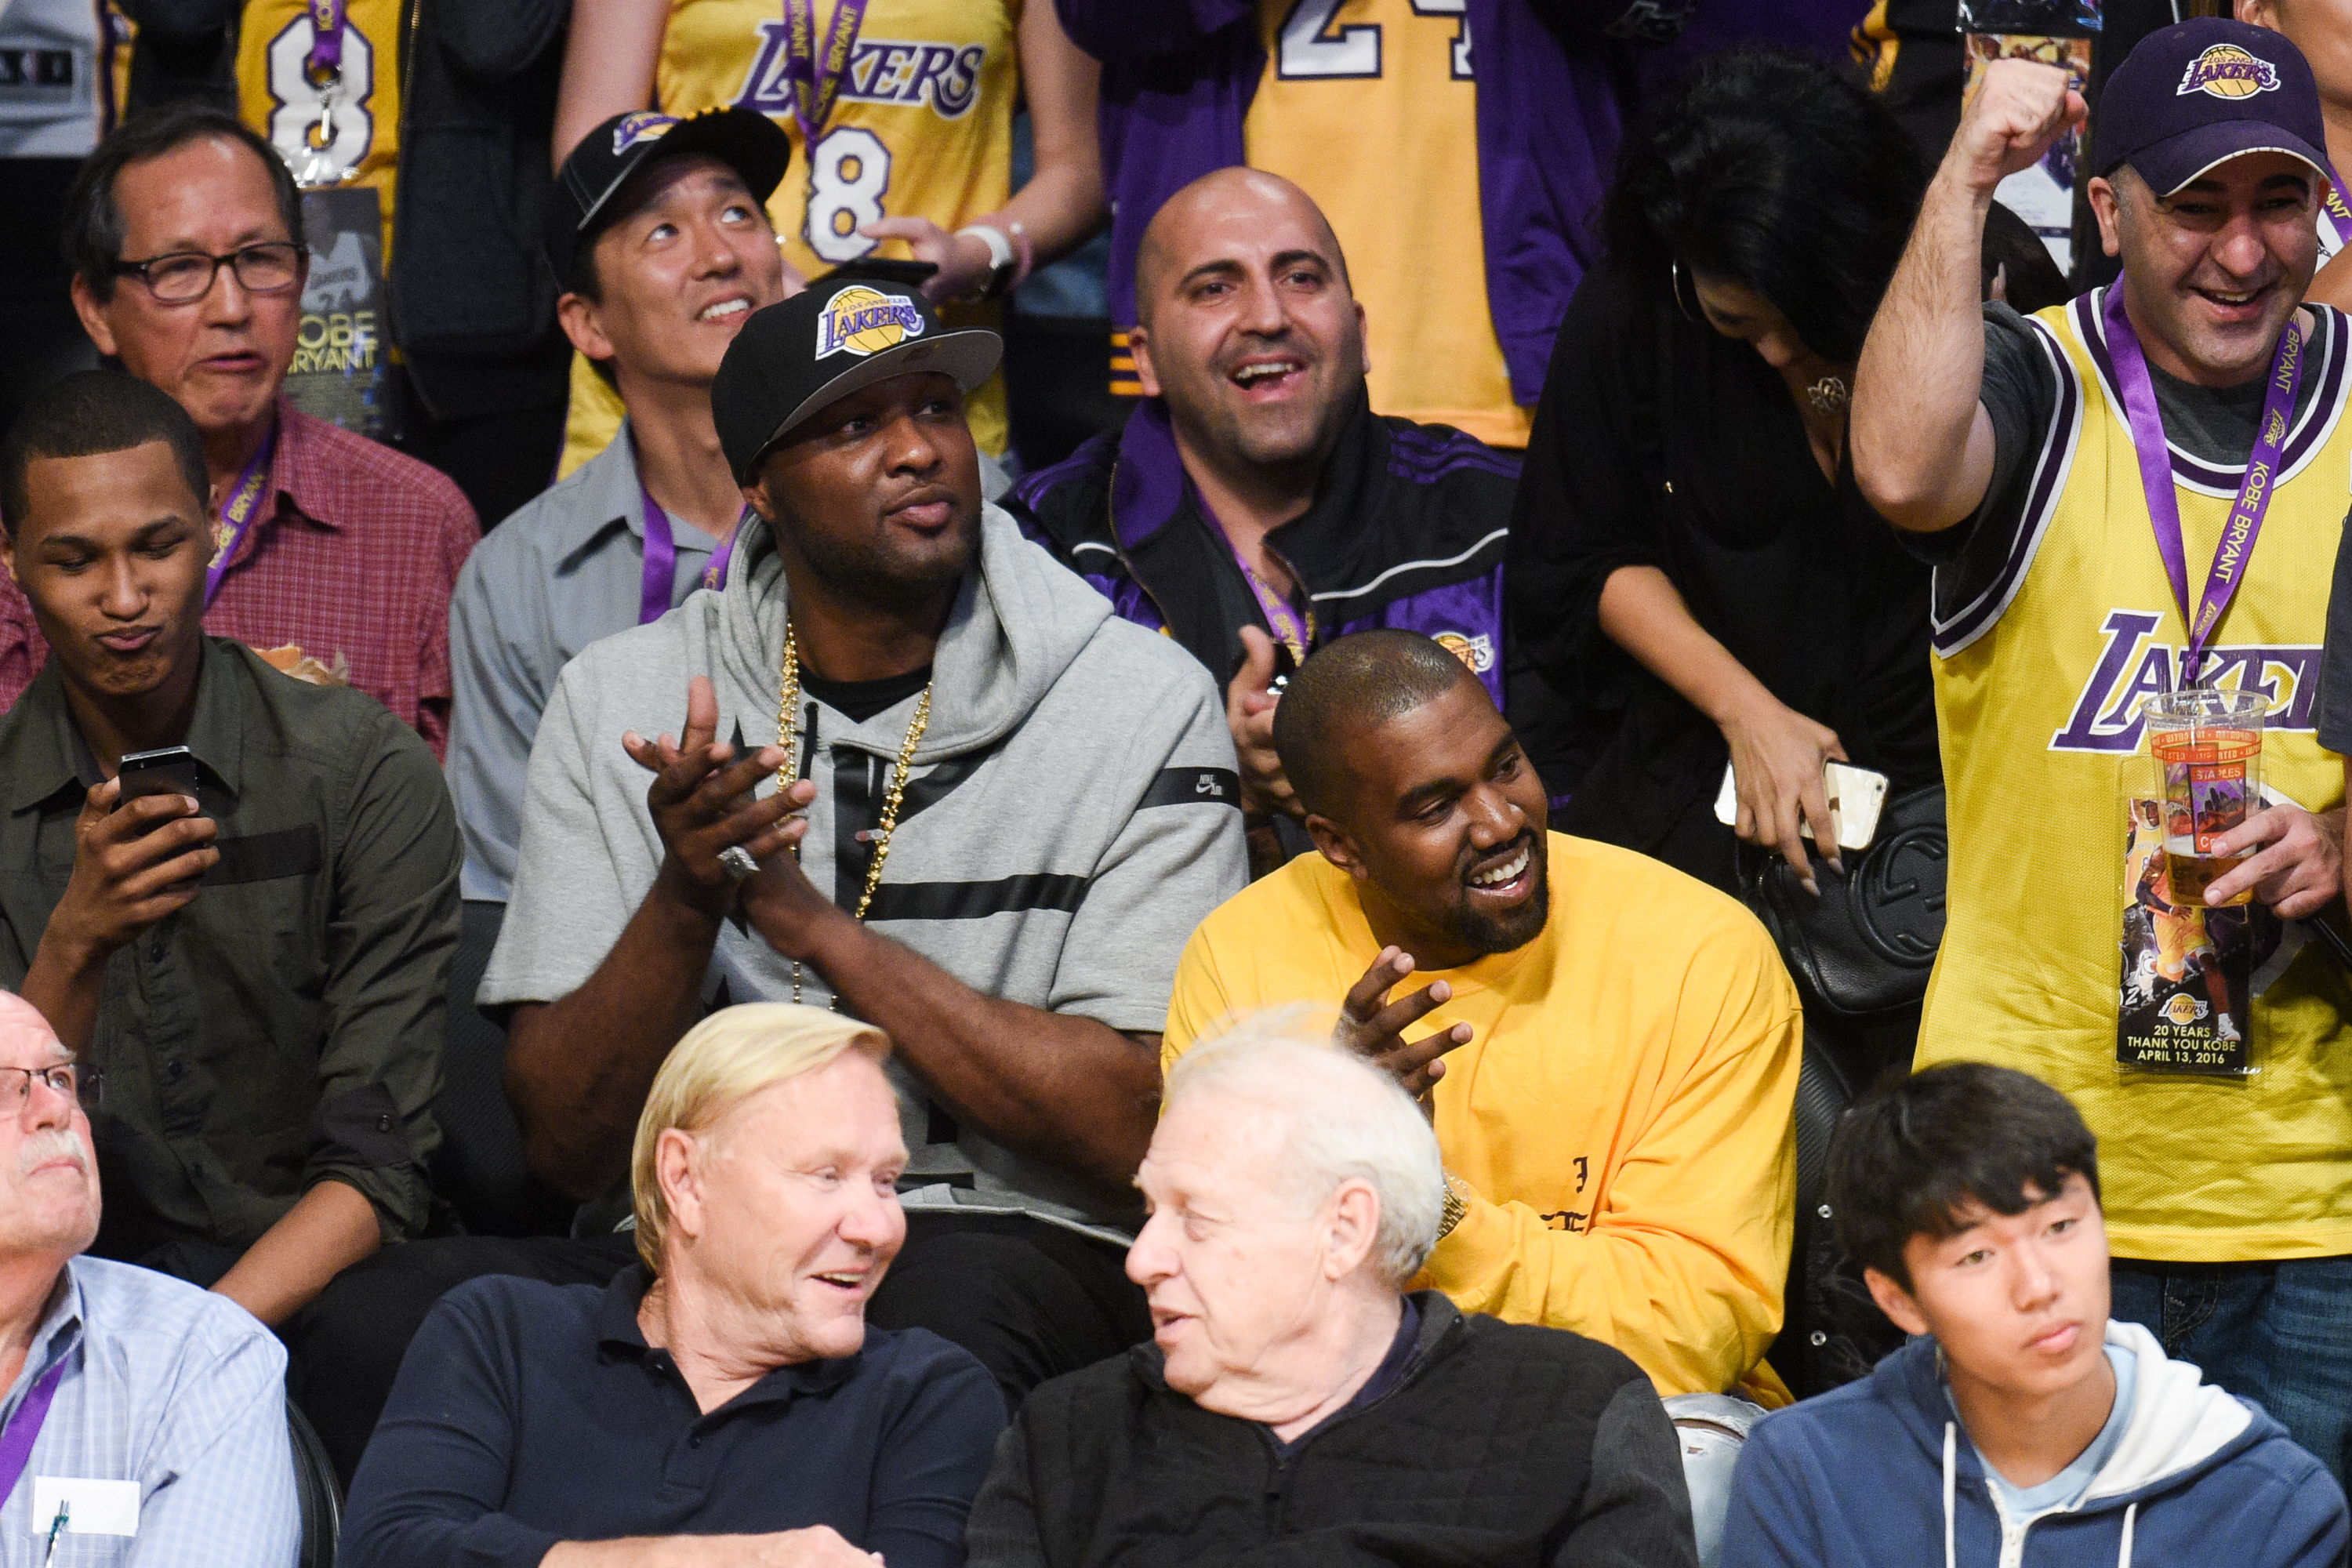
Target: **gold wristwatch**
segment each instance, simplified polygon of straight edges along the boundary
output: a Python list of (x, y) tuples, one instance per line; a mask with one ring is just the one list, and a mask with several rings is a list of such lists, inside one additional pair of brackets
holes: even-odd
[(1440, 1240), (1451, 1234), (1466, 1215), (1468, 1189), (1450, 1170), (1444, 1173), (1444, 1193), (1441, 1214), (1441, 1222), (1437, 1236)]

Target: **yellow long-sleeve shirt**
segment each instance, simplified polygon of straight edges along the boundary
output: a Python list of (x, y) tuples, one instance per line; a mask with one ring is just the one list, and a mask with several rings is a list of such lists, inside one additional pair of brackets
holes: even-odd
[[(1800, 1067), (1800, 1004), (1769, 937), (1738, 902), (1647, 857), (1596, 842), (1549, 834), (1550, 915), (1542, 935), (1524, 948), (1452, 971), (1415, 973), (1397, 995), (1444, 977), (1454, 994), (1421, 1027), (1471, 1024), (1474, 1040), (1453, 1052), (1434, 1092), (1436, 1131), (1447, 1167), (1476, 1192), (1465, 1218), (1433, 1250), (1418, 1284), (1444, 1290), (1462, 1310), (1571, 1330), (1618, 1347), (1644, 1369), (1663, 1394), (1722, 1391), (1738, 1384), (1770, 1404), (1787, 1397), (1761, 1358), (1781, 1321), (1795, 1179), (1791, 1109)], [(1197, 928), (1180, 961), (1163, 1044), (1163, 1069), (1228, 1015), (1303, 1000), (1336, 1006), (1380, 951), (1348, 877), (1318, 856), (1305, 856), (1229, 900)]]

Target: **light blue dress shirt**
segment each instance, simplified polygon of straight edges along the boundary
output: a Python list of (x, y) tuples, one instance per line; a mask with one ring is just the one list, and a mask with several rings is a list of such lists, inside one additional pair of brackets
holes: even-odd
[(79, 1257), (69, 1263), (17, 1378), (0, 1405), (0, 1426), (13, 1418), (37, 1378), (62, 1361), (66, 1367), (23, 1474), (0, 1507), (0, 1566), (40, 1565), (52, 1520), (34, 1518), (33, 1492), (42, 1479), (132, 1482), (140, 1489), (136, 1534), (100, 1534), (68, 1529), (58, 1540), (56, 1568), (291, 1568), (299, 1548), (299, 1521), (287, 1418), (284, 1348), (268, 1330), (230, 1300), (153, 1271)]

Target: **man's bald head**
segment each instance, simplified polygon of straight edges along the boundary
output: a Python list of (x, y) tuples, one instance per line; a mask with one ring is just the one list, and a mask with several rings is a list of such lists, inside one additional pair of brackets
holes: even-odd
[(1460, 659), (1429, 637), (1408, 631), (1378, 627), (1335, 639), (1313, 654), (1292, 679), (1275, 711), (1273, 740), (1286, 776), (1307, 812), (1333, 817), (1339, 813), (1346, 795), (1348, 744), (1367, 731), (1416, 710), (1475, 677)]
[(1128, 340), (1140, 389), (1164, 405), (1189, 472), (1260, 495), (1308, 499), (1348, 421), (1365, 405), (1369, 367), (1364, 311), (1351, 293), (1337, 239), (1322, 214), (1297, 186), (1271, 174), (1235, 166), (1207, 174), (1171, 196), (1148, 226), (1138, 260), (1136, 324)]
[(1135, 276), (1136, 307), (1139, 323), (1149, 326), (1154, 305), (1176, 279), (1213, 258), (1214, 244), (1200, 244), (1233, 220), (1256, 233), (1280, 234), (1286, 230), (1324, 258), (1345, 291), (1352, 294), (1344, 253), (1324, 214), (1305, 191), (1278, 174), (1232, 165), (1199, 177), (1169, 198), (1150, 221), (1140, 241)]

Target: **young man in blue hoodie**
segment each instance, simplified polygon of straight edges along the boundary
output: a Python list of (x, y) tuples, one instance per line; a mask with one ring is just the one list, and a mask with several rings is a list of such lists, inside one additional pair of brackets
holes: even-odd
[(2343, 1562), (2351, 1535), (2344, 1496), (2329, 1473), (2257, 1406), (2203, 1382), (2198, 1367), (2169, 1359), (2147, 1329), (2109, 1319), (2108, 1260), (2093, 1135), (2063, 1095), (2012, 1069), (1961, 1061), (1932, 1068), (1868, 1094), (1842, 1125), (1829, 1154), (1829, 1195), (1842, 1238), (1883, 1310), (1915, 1339), (1882, 1362), (1872, 1376), (1764, 1419), (1738, 1463), (1721, 1568), (1858, 1568), (1935, 1563), (2022, 1568), (2228, 1563), (2231, 1568), (2326, 1568)]

